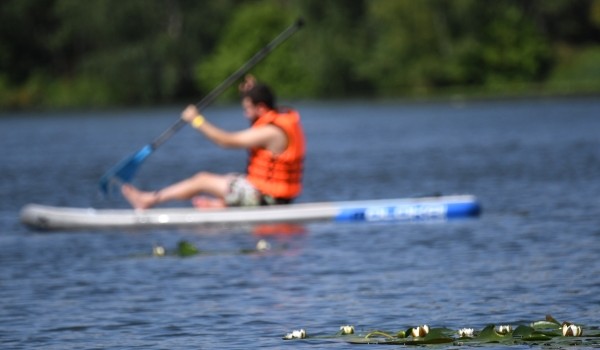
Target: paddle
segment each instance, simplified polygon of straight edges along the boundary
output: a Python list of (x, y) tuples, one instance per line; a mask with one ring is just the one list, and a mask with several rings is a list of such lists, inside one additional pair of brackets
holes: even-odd
[[(127, 157), (107, 171), (100, 179), (99, 184), (102, 193), (108, 194), (110, 184), (115, 183), (119, 184), (130, 182), (145, 159), (149, 156), (159, 147), (179, 130), (188, 123), (180, 118), (177, 121), (151, 142), (129, 157)], [(237, 80), (243, 76), (253, 67), (263, 59), (273, 50), (303, 26), (304, 22), (299, 18), (296, 22), (286, 29), (268, 44), (260, 50), (242, 66), (208, 94), (199, 102), (196, 105), (199, 110), (206, 108), (211, 103)]]

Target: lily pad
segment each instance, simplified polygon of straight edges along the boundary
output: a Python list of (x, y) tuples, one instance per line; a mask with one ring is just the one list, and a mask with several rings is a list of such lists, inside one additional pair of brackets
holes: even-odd
[(502, 342), (508, 339), (512, 339), (512, 332), (504, 334), (499, 334), (495, 329), (495, 325), (491, 324), (491, 325), (486, 326), (476, 338), (479, 342)]
[(178, 249), (177, 251), (179, 256), (185, 257), (192, 256), (198, 254), (199, 254), (200, 251), (193, 244), (186, 241), (180, 241), (178, 244)]

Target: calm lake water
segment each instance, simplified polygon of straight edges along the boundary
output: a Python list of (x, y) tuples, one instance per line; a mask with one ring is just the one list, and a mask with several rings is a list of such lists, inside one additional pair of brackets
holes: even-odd
[[(481, 329), (488, 324), (525, 324), (551, 314), (560, 321), (571, 321), (597, 330), (600, 320), (600, 99), (582, 98), (469, 102), (409, 103), (296, 103), (305, 121), (308, 144), (307, 173), (301, 202), (402, 197), (439, 193), (476, 195), (483, 205), (482, 217), (474, 220), (410, 224), (356, 224), (310, 223), (287, 235), (281, 228), (268, 236), (251, 227), (207, 229), (149, 229), (141, 231), (93, 231), (44, 233), (27, 230), (17, 219), (21, 206), (33, 202), (60, 206), (127, 207), (121, 198), (102, 199), (96, 190), (100, 176), (117, 161), (143, 147), (178, 118), (179, 108), (95, 112), (17, 113), (0, 117), (0, 347), (10, 349), (105, 349), (309, 348), (338, 349), (355, 347), (340, 341), (283, 341), (281, 337), (302, 327), (310, 334), (335, 334), (341, 325), (352, 324), (360, 334), (376, 329), (395, 331), (422, 324), (438, 327)], [(146, 161), (135, 181), (141, 188), (154, 189), (202, 170), (218, 172), (243, 171), (245, 152), (219, 149), (187, 127), (165, 144)], [(214, 123), (230, 130), (247, 126), (239, 107), (212, 107), (205, 114)], [(172, 251), (182, 239), (191, 242), (204, 252), (193, 257), (152, 257), (152, 246), (159, 244)], [(271, 243), (271, 251), (244, 253), (263, 239)]]

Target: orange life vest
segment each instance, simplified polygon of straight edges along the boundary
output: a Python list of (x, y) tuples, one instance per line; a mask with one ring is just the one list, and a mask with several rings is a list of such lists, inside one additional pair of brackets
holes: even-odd
[(247, 170), (247, 179), (262, 193), (277, 199), (293, 199), (301, 193), (302, 185), (303, 164), (305, 155), (305, 141), (299, 114), (293, 110), (278, 111), (271, 110), (258, 118), (251, 127), (259, 127), (270, 124), (274, 125), (282, 129), (287, 136), (288, 142), (287, 148), (280, 154), (276, 155), (270, 151), (263, 148), (251, 148)]

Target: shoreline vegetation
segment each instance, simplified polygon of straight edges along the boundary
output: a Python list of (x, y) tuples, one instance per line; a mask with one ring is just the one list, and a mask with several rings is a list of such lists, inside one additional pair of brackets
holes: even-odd
[[(195, 101), (209, 92), (260, 48), (296, 19), (302, 17), (307, 25), (256, 67), (251, 73), (273, 86), (283, 100), (458, 100), (560, 96), (600, 96), (600, 0), (500, 0), (492, 2), (473, 0), (356, 0), (304, 1), (274, 0), (191, 2), (180, 0), (93, 0), (82, 2), (63, 0), (28, 1), (5, 0), (0, 10), (0, 110), (66, 109), (162, 106)], [(229, 103), (236, 100), (236, 91), (232, 87), (217, 103)]]

